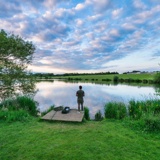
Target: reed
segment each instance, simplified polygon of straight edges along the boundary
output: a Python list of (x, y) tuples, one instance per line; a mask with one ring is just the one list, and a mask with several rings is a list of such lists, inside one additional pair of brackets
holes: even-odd
[(99, 121), (103, 120), (103, 116), (100, 110), (95, 114), (95, 121)]
[(86, 120), (90, 120), (89, 112), (89, 108), (88, 107), (84, 107), (84, 117)]
[(125, 104), (121, 102), (108, 102), (110, 103), (106, 103), (105, 106), (105, 118), (116, 119), (122, 119), (126, 117), (127, 116), (127, 112)]

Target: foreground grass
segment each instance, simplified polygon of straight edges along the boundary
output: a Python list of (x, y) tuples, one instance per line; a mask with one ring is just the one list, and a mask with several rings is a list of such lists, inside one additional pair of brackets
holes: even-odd
[(149, 134), (135, 131), (130, 128), (129, 125), (125, 125), (125, 121), (108, 120), (104, 120), (100, 122), (90, 121), (85, 122), (81, 123), (70, 123), (54, 122), (38, 121), (37, 119), (33, 119), (28, 122), (16, 122), (12, 123), (0, 122), (0, 160), (11, 160), (9, 159), (18, 160), (83, 160), (104, 160), (152, 160), (158, 160), (160, 156), (160, 145), (160, 136), (158, 133), (154, 134)]

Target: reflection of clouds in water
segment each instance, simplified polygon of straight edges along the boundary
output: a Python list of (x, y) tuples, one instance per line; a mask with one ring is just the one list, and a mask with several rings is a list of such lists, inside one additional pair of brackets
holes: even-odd
[(76, 108), (77, 110), (77, 101), (76, 92), (78, 89), (79, 85), (82, 85), (85, 92), (84, 102), (84, 106), (87, 106), (89, 109), (91, 118), (94, 118), (94, 116), (100, 109), (101, 113), (104, 113), (104, 107), (107, 102), (113, 101), (117, 101), (124, 102), (131, 99), (139, 100), (144, 98), (147, 99), (146, 97), (150, 94), (150, 95), (155, 93), (154, 89), (151, 87), (144, 87), (138, 88), (137, 86), (117, 85), (116, 86), (112, 85), (104, 85), (88, 83), (68, 83), (60, 81), (56, 81), (52, 82), (40, 82), (36, 85), (39, 90), (35, 97), (35, 100), (39, 102), (39, 107), (40, 111), (43, 111), (48, 109), (51, 105), (60, 106), (68, 106), (72, 108)]

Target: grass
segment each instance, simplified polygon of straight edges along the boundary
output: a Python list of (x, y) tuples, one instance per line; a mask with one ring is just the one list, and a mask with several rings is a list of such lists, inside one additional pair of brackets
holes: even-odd
[[(146, 79), (147, 80), (152, 80), (154, 79), (154, 75), (156, 74), (149, 73), (145, 73), (143, 74), (114, 74), (98, 75), (85, 75), (69, 76), (59, 77), (59, 78), (63, 78), (68, 79), (68, 78), (73, 79), (88, 80), (91, 81), (95, 80), (93, 81), (102, 81), (102, 79), (108, 79), (113, 80), (115, 76), (118, 76), (119, 79), (123, 78), (124, 79), (131, 79), (138, 80), (136, 79), (142, 80)], [(58, 75), (57, 77), (58, 78)]]
[[(128, 108), (134, 111), (130, 113), (134, 115), (142, 111), (148, 116), (144, 117), (143, 114), (138, 119), (122, 116), (127, 113), (123, 109), (125, 104), (119, 103), (108, 103), (105, 111), (117, 116), (110, 117), (106, 116), (106, 118), (102, 120), (99, 111), (98, 119), (103, 121), (85, 121), (81, 123), (61, 122), (53, 122), (43, 121), (29, 113), (28, 107), (24, 110), (13, 100), (14, 107), (4, 108), (0, 111), (0, 160), (41, 160), (91, 160), (89, 159), (96, 160), (145, 160), (159, 160), (160, 154), (159, 150), (160, 148), (160, 120), (159, 115), (160, 113), (159, 100), (154, 100), (137, 102), (133, 100), (129, 103), (133, 108)], [(89, 119), (89, 111), (87, 107), (85, 107), (85, 117)], [(27, 107), (26, 98), (22, 98), (23, 102)], [(12, 104), (10, 100), (7, 104)], [(31, 103), (27, 98), (27, 102)], [(114, 119), (108, 119), (110, 118), (116, 118)], [(114, 120), (116, 119), (122, 119), (120, 120)], [(5, 119), (6, 115), (8, 118)]]
[(43, 121), (39, 123), (36, 118), (26, 123), (17, 122), (13, 123), (0, 123), (0, 160), (7, 160), (11, 159), (18, 160), (27, 160), (29, 159), (34, 160), (38, 159), (45, 160), (52, 160), (50, 159), (59, 160), (91, 160), (89, 159), (96, 160), (107, 160), (142, 160), (146, 159), (158, 160), (160, 156), (159, 148), (160, 140), (160, 135), (156, 134), (156, 135), (138, 132), (138, 133), (126, 126), (120, 121), (108, 120), (104, 120), (100, 122), (90, 121), (83, 123), (69, 123), (55, 122), (51, 123)]

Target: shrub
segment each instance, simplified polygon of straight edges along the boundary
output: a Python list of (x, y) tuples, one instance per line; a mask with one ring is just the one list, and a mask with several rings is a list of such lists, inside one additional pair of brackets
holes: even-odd
[(123, 119), (125, 116), (126, 118), (127, 112), (126, 107), (124, 103), (118, 102), (120, 103), (116, 102), (110, 102), (106, 104), (105, 107), (105, 118), (121, 119)]
[(123, 78), (120, 78), (119, 80), (122, 84), (125, 80)]
[(14, 111), (23, 110), (27, 111), (28, 113), (34, 116), (36, 116), (38, 112), (37, 105), (39, 104), (31, 98), (26, 96), (20, 96), (22, 97), (17, 97), (13, 99), (10, 99), (3, 101), (0, 105), (1, 110), (2, 108), (6, 108), (10, 111)]
[(86, 120), (90, 120), (89, 111), (88, 107), (84, 107), (84, 117)]
[(36, 116), (38, 112), (37, 107), (38, 103), (29, 97), (25, 96), (21, 97), (17, 97), (17, 100), (16, 98), (18, 105), (18, 106), (21, 110), (21, 108), (29, 112), (31, 115)]
[(142, 80), (138, 79), (136, 79), (135, 82), (138, 83), (142, 83)]
[(119, 81), (119, 77), (118, 76), (114, 76), (113, 79), (113, 81), (117, 83)]
[(143, 79), (143, 83), (148, 83), (148, 80), (147, 79)]
[(95, 120), (97, 121), (101, 121), (103, 118), (101, 111), (99, 110), (95, 115)]

